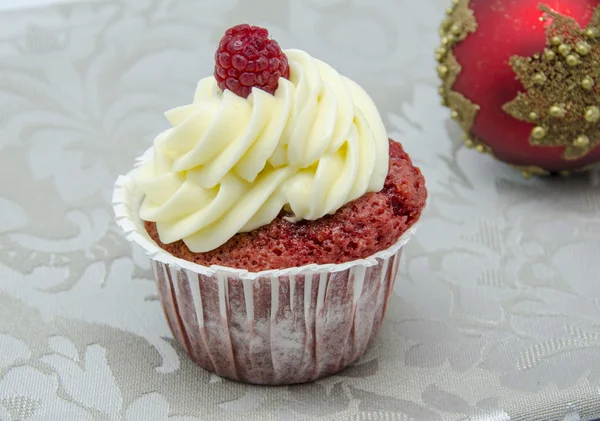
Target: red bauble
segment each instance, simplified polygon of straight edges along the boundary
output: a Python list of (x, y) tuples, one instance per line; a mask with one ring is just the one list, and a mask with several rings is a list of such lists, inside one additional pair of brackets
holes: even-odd
[[(600, 56), (600, 28), (595, 27), (600, 17), (600, 0), (455, 0), (453, 8), (448, 10), (449, 16), (442, 25), (443, 46), (438, 50), (439, 72), (444, 82), (440, 92), (467, 133), (467, 144), (479, 145), (478, 149), (492, 152), (498, 159), (522, 168), (530, 168), (553, 172), (580, 169), (600, 161), (600, 128), (595, 128), (592, 116), (586, 122), (585, 111), (600, 105), (600, 75), (597, 69), (590, 75), (596, 84), (591, 88), (582, 81), (584, 69), (591, 69)], [(514, 100), (520, 92), (529, 95), (529, 105), (535, 102), (542, 107), (542, 111), (528, 113), (529, 117), (519, 119), (507, 112), (507, 104)], [(523, 57), (522, 64), (550, 70), (536, 73), (538, 88), (515, 72), (514, 56)], [(581, 26), (568, 33), (564, 32), (565, 26), (552, 29), (555, 13), (572, 18)], [(573, 145), (564, 145), (570, 131), (559, 126), (562, 122), (573, 131), (581, 130), (581, 135), (573, 138), (574, 145), (586, 146), (585, 150), (564, 152)], [(465, 99), (479, 108), (473, 115), (465, 116), (465, 110), (460, 108)], [(562, 109), (563, 115), (554, 108), (554, 120), (544, 113), (554, 105)], [(552, 86), (563, 89), (563, 98), (554, 92)], [(540, 4), (553, 11), (549, 16), (540, 9)], [(571, 97), (576, 97), (580, 104), (571, 104)], [(557, 81), (555, 68), (559, 69), (562, 74)], [(537, 138), (532, 134), (537, 127)], [(545, 141), (535, 141), (546, 136)], [(585, 107), (582, 112), (577, 106)]]

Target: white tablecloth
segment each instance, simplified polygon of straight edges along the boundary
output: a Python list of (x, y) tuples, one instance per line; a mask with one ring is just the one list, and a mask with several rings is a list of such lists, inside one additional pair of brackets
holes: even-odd
[[(437, 26), (449, 1), (439, 0), (259, 0), (98, 0), (0, 12), (0, 420), (254, 421), (262, 420), (588, 420), (600, 415), (600, 189), (591, 174), (567, 179), (524, 179), (511, 169), (461, 146), (458, 129), (439, 104), (433, 51), (438, 42)], [(113, 182), (168, 124), (161, 112), (191, 100), (196, 81), (211, 72), (214, 48), (225, 28), (243, 21), (267, 27), (284, 48), (303, 48), (363, 85), (378, 103), (391, 136), (404, 144), (426, 176), (431, 198), (416, 239), (408, 246), (383, 330), (374, 346), (358, 364), (340, 374), (312, 384), (277, 388), (255, 387), (223, 380), (195, 366), (174, 342), (163, 317), (146, 257), (132, 250), (113, 222), (110, 200)]]

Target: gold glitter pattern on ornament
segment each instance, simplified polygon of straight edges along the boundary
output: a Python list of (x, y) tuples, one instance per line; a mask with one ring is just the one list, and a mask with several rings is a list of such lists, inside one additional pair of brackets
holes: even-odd
[(564, 147), (563, 157), (567, 160), (574, 160), (584, 157), (587, 153), (600, 144), (600, 110), (598, 106), (600, 102), (600, 72), (600, 6), (596, 7), (588, 27), (582, 29), (574, 19), (560, 14), (542, 4), (539, 9), (552, 21), (546, 32), (547, 47), (543, 55), (530, 57), (513, 56), (509, 62), (525, 89), (517, 97), (503, 106), (504, 111), (515, 118), (534, 124), (529, 140), (531, 145), (543, 147)]
[[(468, 6), (470, 0), (453, 0), (453, 6), (447, 11), (447, 15), (440, 27), (441, 45), (436, 51), (436, 59), (438, 63), (437, 71), (442, 83), (440, 90), (443, 105), (448, 106), (451, 110), (451, 117), (458, 122), (465, 133), (469, 133), (474, 123), (475, 117), (480, 107), (472, 102), (461, 94), (452, 90), (453, 85), (462, 69), (451, 49), (463, 40), (471, 33), (476, 32), (477, 24), (473, 12)], [(474, 140), (465, 135), (465, 145), (485, 152), (490, 148)]]

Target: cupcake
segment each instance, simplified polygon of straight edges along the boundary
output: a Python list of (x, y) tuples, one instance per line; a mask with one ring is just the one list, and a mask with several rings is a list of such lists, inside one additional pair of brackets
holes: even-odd
[(360, 86), (302, 50), (282, 50), (265, 29), (245, 24), (228, 29), (216, 49), (214, 74), (199, 81), (192, 103), (165, 112), (172, 127), (156, 137), (152, 146), (137, 162), (132, 172), (117, 179), (113, 200), (116, 216), (128, 239), (142, 247), (150, 257), (168, 324), (177, 340), (196, 363), (222, 377), (257, 384), (291, 384), (311, 381), (340, 371), (362, 356), (380, 328), (398, 269), (402, 249), (412, 234), (428, 197), (423, 177), (399, 144), (389, 139), (375, 103)]

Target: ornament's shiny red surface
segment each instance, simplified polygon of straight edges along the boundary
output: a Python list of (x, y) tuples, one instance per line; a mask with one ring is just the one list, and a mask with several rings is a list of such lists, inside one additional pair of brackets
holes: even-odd
[(587, 26), (591, 18), (595, 7), (600, 4), (599, 0), (471, 0), (469, 6), (473, 11), (478, 24), (477, 30), (456, 46), (453, 53), (463, 68), (452, 88), (481, 107), (472, 129), (472, 134), (479, 138), (491, 147), (498, 158), (511, 164), (525, 166), (535, 166), (554, 171), (574, 169), (600, 161), (600, 147), (597, 147), (580, 160), (568, 161), (562, 157), (564, 147), (547, 147), (531, 146), (528, 141), (533, 125), (516, 119), (504, 112), (502, 106), (513, 99), (523, 88), (509, 64), (509, 58), (515, 55), (528, 56), (543, 52), (546, 45), (545, 27), (549, 23), (540, 21), (542, 13), (538, 8), (539, 3), (545, 4), (560, 13), (575, 18), (582, 27)]

